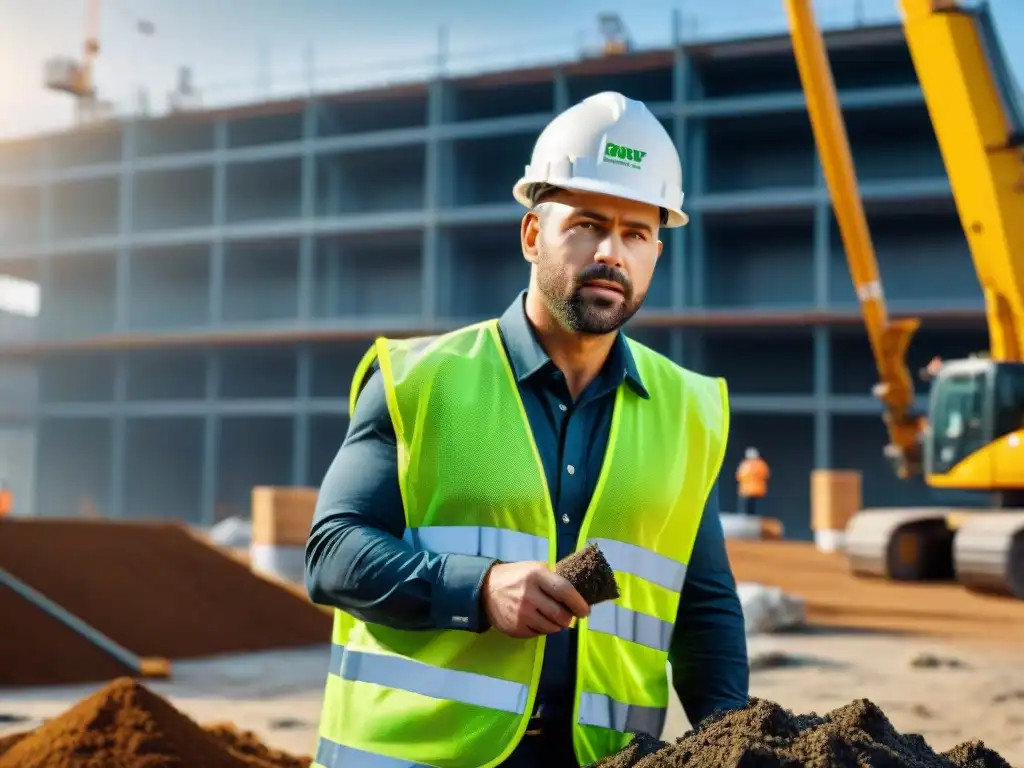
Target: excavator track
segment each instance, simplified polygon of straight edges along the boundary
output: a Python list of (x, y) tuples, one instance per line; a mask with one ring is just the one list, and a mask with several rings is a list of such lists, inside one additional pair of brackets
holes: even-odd
[(954, 533), (947, 524), (948, 508), (869, 508), (859, 512), (847, 524), (845, 536), (845, 547), (849, 565), (854, 574), (898, 581), (919, 581), (950, 580), (954, 579), (953, 554)]
[(1007, 509), (1002, 511), (974, 510), (961, 516), (957, 515), (956, 533), (953, 542), (953, 564), (958, 581), (970, 590), (1010, 596), (1024, 600), (1024, 509)]

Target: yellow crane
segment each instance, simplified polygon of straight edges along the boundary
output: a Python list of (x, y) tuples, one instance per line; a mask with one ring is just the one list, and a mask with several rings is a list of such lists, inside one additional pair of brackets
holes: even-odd
[(962, 360), (936, 362), (928, 371), (931, 384), (927, 417), (913, 413), (914, 390), (906, 362), (906, 351), (919, 322), (915, 319), (890, 320), (825, 45), (809, 0), (785, 0), (795, 55), (818, 150), (880, 379), (873, 393), (881, 400), (888, 441), (885, 451), (901, 478), (921, 474), (930, 488), (989, 492), (993, 505), (977, 509), (865, 509), (855, 516), (846, 529), (846, 550), (855, 573), (911, 580), (956, 576), (966, 586), (1024, 597), (1024, 160), (1021, 153), (1024, 131), (1014, 89), (987, 5), (967, 9), (955, 0), (898, 0), (903, 31), (936, 136), (984, 298), (990, 345), (989, 353)]

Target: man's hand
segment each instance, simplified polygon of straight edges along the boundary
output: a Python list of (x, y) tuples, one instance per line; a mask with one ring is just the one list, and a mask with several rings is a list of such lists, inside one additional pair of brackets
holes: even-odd
[(574, 617), (583, 618), (589, 615), (589, 606), (568, 580), (552, 571), (547, 562), (500, 563), (493, 566), (486, 575), (482, 590), (483, 608), (492, 627), (511, 637), (524, 639), (555, 633), (569, 626)]

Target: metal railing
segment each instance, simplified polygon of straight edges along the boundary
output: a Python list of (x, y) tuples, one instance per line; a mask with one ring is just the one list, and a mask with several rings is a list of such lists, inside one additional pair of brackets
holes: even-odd
[[(200, 108), (224, 108), (277, 100), (421, 82), (438, 77), (455, 77), (529, 67), (569, 63), (599, 54), (601, 41), (596, 30), (591, 33), (568, 34), (542, 39), (527, 36), (513, 42), (503, 34), (499, 45), (461, 47), (457, 44), (458, 26), (438, 28), (436, 41), (425, 40), (422, 55), (342, 66), (327, 61), (314, 49), (308, 46), (298, 62), (289, 65), (276, 60), (270, 48), (260, 47), (254, 58), (254, 75), (234, 81), (207, 82), (202, 71), (195, 71)], [(728, 0), (729, 13), (714, 12), (687, 2), (685, 11), (673, 10), (668, 24), (653, 24), (632, 34), (633, 50), (640, 51), (786, 32), (786, 23), (782, 4), (771, 0)], [(893, 0), (817, 0), (819, 23), (830, 30), (897, 22)], [(110, 120), (165, 116), (171, 112), (169, 94), (161, 94), (159, 104), (155, 94), (141, 87), (130, 86), (125, 89), (132, 95), (111, 98), (106, 113)], [(8, 105), (6, 119), (0, 117), (0, 140), (73, 127), (68, 122), (60, 123), (32, 121), (33, 104)], [(627, 27), (631, 27), (631, 18), (624, 18)]]

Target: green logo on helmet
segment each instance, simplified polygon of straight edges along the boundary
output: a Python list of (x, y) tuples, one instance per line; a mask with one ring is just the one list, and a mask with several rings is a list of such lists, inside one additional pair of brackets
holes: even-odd
[(605, 147), (604, 156), (604, 161), (620, 165), (637, 170), (641, 169), (643, 160), (647, 152), (638, 149), (617, 144), (611, 142), (607, 142)]

